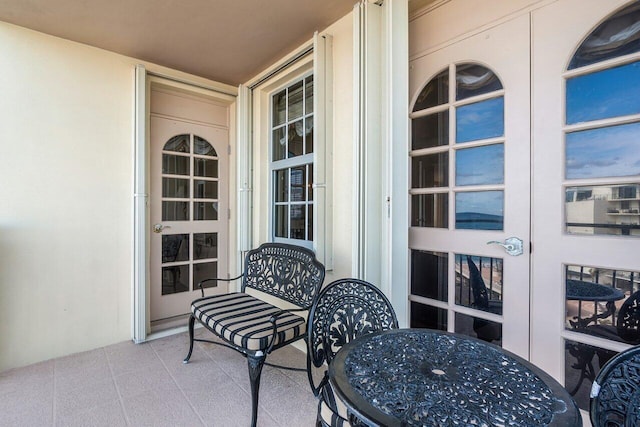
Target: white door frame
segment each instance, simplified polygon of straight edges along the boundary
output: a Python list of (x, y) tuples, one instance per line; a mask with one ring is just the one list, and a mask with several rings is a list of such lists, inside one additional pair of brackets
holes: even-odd
[[(150, 229), (149, 214), (149, 151), (150, 87), (152, 78), (162, 79), (163, 83), (179, 90), (208, 96), (229, 104), (230, 112), (229, 141), (230, 147), (235, 147), (235, 108), (237, 89), (231, 86), (197, 78), (187, 79), (162, 72), (147, 71), (144, 65), (137, 65), (135, 69), (135, 106), (133, 163), (134, 167), (133, 198), (133, 231), (132, 312), (132, 326), (131, 335), (134, 342), (139, 343), (180, 331), (187, 327), (153, 334), (149, 334), (149, 250)], [(235, 246), (235, 223), (233, 215), (229, 222), (229, 267), (231, 272), (237, 260)], [(229, 155), (229, 194), (235, 194), (234, 190), (236, 183), (234, 176), (235, 166), (233, 156)], [(229, 205), (232, 210), (236, 208), (235, 198), (230, 196)]]

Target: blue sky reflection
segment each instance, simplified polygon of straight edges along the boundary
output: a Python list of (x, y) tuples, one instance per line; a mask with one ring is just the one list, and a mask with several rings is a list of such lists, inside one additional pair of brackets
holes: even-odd
[(490, 138), (499, 137), (504, 135), (504, 98), (500, 97), (463, 106), (458, 108), (456, 112), (456, 143), (466, 142)]
[(464, 192), (456, 193), (455, 198), (455, 205), (456, 229), (497, 230), (503, 230), (504, 208), (504, 195), (503, 191), (480, 191), (478, 192)]
[(566, 135), (566, 179), (573, 179), (640, 175), (640, 122), (631, 124), (621, 125), (570, 133)]
[(456, 155), (456, 186), (473, 185), (502, 184), (504, 181), (504, 147), (502, 143), (492, 145), (467, 149), (457, 150)]

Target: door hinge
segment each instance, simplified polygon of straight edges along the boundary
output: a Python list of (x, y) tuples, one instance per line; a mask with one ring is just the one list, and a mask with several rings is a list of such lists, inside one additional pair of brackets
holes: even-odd
[(232, 146), (228, 145), (228, 155), (231, 155), (231, 147)]
[(228, 218), (230, 221), (231, 217), (231, 210), (232, 209), (228, 208)]

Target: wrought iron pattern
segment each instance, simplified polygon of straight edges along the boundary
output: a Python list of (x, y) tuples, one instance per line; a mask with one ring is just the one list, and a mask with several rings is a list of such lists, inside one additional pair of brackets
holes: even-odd
[(324, 267), (316, 260), (312, 251), (298, 246), (274, 243), (266, 243), (247, 253), (246, 260), (245, 273), (242, 290), (248, 287), (264, 292), (304, 308), (309, 308), (321, 285), (324, 278)]
[(355, 279), (342, 279), (332, 283), (322, 290), (315, 305), (310, 317), (310, 330), (309, 343), (312, 360), (315, 366), (319, 367), (325, 362), (330, 363), (338, 350), (347, 343), (360, 336), (374, 332), (397, 328), (397, 320), (390, 303), (381, 291), (371, 284)]
[(556, 397), (544, 381), (526, 367), (497, 348), (475, 340), (463, 339), (450, 334), (443, 334), (423, 330), (373, 336), (362, 345), (352, 350), (345, 359), (345, 370), (350, 384), (354, 391), (379, 410), (399, 420), (402, 425), (440, 426), (533, 426), (550, 424), (555, 414), (567, 412), (567, 404)]
[(617, 320), (617, 330), (618, 334), (624, 341), (635, 344), (640, 344), (640, 291), (637, 291), (628, 298), (625, 301), (620, 309)]
[(595, 427), (637, 427), (640, 423), (640, 346), (636, 346), (616, 356), (605, 365), (594, 382), (594, 390), (598, 393), (592, 400), (590, 409), (591, 421)]

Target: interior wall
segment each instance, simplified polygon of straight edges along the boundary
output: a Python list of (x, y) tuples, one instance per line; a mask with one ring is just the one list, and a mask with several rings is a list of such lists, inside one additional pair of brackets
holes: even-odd
[[(0, 128), (0, 266), (0, 371), (129, 339), (131, 335), (132, 303), (132, 265), (134, 68), (141, 61), (0, 22), (0, 113), (2, 117)], [(211, 85), (216, 83), (145, 63), (150, 70)]]

